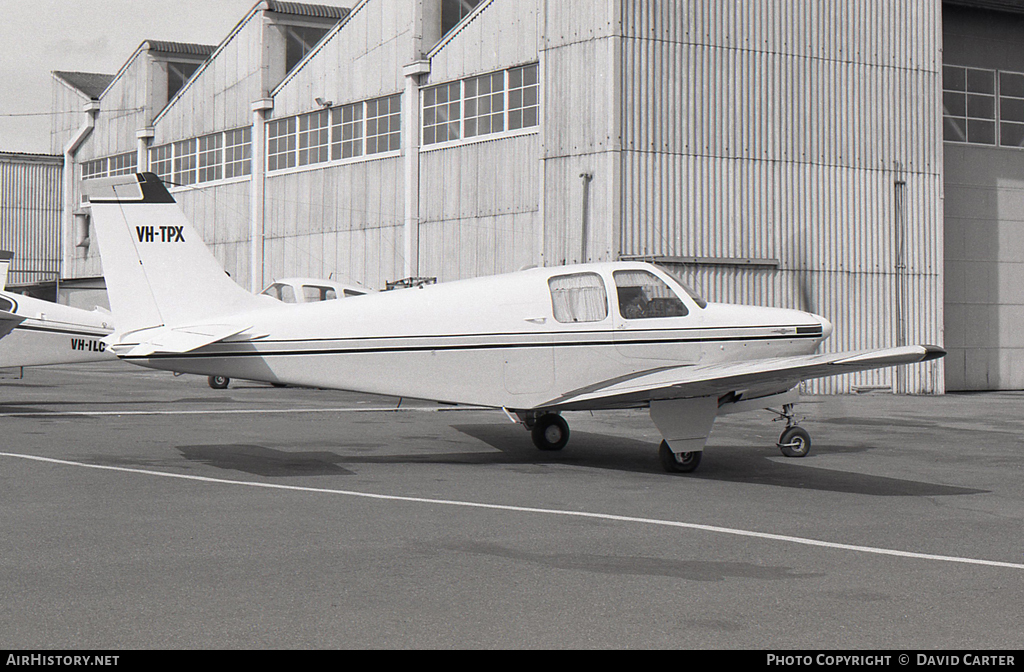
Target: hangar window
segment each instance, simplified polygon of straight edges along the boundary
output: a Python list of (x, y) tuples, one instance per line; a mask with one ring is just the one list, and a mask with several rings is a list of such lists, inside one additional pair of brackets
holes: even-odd
[(137, 156), (134, 151), (113, 156), (82, 162), (82, 180), (87, 179), (128, 174), (136, 172), (137, 166)]
[(1007, 147), (1024, 147), (1024, 74), (1011, 72), (999, 72), (999, 79), (1000, 145)]
[(91, 160), (82, 163), (82, 179), (89, 179), (107, 176), (107, 161), (106, 157), (101, 159)]
[(481, 0), (442, 0), (441, 9), (442, 36), (446, 35), (450, 31), (480, 4)]
[(130, 174), (136, 172), (137, 168), (137, 152), (128, 152), (108, 158), (108, 174), (111, 176)]
[(430, 144), (460, 139), (460, 133), (459, 126), (461, 114), (461, 82), (454, 82), (424, 89), (423, 98), (423, 144)]
[(509, 131), (516, 131), (537, 126), (539, 117), (539, 97), (538, 64), (531, 64), (439, 85), (423, 89), (422, 142), (427, 145)]
[(638, 270), (634, 271), (618, 271), (613, 274), (617, 290), (620, 315), (626, 319), (643, 319), (686, 316), (688, 311), (682, 301), (664, 281), (647, 271)]
[(330, 145), (329, 128), (329, 115), (327, 109), (298, 116), (298, 165), (306, 165), (325, 162), (328, 160), (328, 149)]
[(245, 127), (226, 132), (224, 136), (224, 177), (229, 178), (247, 175), (251, 174), (251, 127)]
[(332, 109), (332, 160), (356, 157), (363, 155), (363, 103), (357, 103)]
[(188, 185), (196, 183), (197, 151), (197, 140), (194, 138), (173, 143), (174, 151), (174, 161), (173, 182), (177, 185)]
[(150, 150), (150, 168), (165, 183), (171, 180), (173, 164), (173, 156), (172, 145), (169, 144), (155, 147)]
[(538, 125), (539, 111), (539, 97), (538, 64), (527, 65), (508, 70), (509, 82), (509, 118), (508, 129), (513, 130), (531, 127)]
[(268, 133), (267, 152), (267, 170), (276, 170), (294, 167), (296, 163), (296, 117), (287, 118), (273, 121), (267, 124)]
[(992, 145), (996, 144), (996, 72), (992, 70), (947, 65), (943, 67), (943, 103), (944, 137), (945, 141)]
[(218, 180), (222, 178), (223, 162), (222, 134), (216, 133), (199, 138), (199, 163), (198, 182), (204, 182)]
[(199, 67), (201, 63), (183, 62), (173, 62), (167, 61), (167, 100), (172, 99), (196, 71)]
[(286, 72), (290, 72), (312, 49), (324, 36), (328, 32), (327, 28), (297, 26), (285, 26), (284, 30), (286, 42)]
[(548, 280), (555, 320), (561, 323), (579, 323), (598, 322), (607, 318), (608, 314), (607, 296), (603, 280), (600, 275), (593, 273), (582, 273), (552, 277)]
[(389, 96), (366, 102), (365, 116), (366, 154), (373, 154), (401, 149), (401, 94)]
[(464, 80), (465, 100), (464, 137), (470, 137), (504, 131), (504, 94), (505, 88), (504, 71)]

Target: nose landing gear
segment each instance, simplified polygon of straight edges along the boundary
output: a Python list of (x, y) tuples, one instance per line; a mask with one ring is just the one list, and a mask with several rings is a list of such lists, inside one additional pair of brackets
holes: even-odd
[(801, 427), (799, 427), (793, 411), (793, 404), (785, 404), (781, 412), (775, 411), (780, 417), (774, 420), (785, 420), (787, 424), (786, 428), (782, 433), (777, 445), (786, 457), (804, 457), (810, 452), (811, 442), (809, 433)]

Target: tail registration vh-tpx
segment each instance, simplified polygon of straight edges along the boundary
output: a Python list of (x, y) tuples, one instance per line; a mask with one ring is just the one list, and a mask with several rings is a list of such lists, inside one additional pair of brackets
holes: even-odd
[(544, 451), (564, 448), (570, 433), (561, 411), (646, 408), (664, 439), (659, 454), (666, 470), (686, 473), (696, 468), (717, 415), (780, 406), (788, 421), (778, 445), (787, 456), (806, 455), (811, 439), (791, 418), (801, 380), (937, 359), (946, 353), (938, 346), (920, 345), (869, 351), (814, 354), (833, 329), (825, 318), (795, 310), (708, 303), (662, 268), (640, 262), (615, 262), (544, 268), (297, 306), (269, 305), (232, 282), (155, 174), (143, 173), (83, 182), (90, 203), (116, 329), (107, 341), (114, 354), (127, 361), (152, 368), (499, 408), (531, 430), (534, 443)]

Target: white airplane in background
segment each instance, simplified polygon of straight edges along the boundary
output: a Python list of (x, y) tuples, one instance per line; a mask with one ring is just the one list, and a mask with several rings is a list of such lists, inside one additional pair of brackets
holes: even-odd
[[(319, 302), (364, 295), (375, 291), (350, 282), (340, 282), (328, 279), (296, 277), (298, 278), (284, 278), (274, 281), (259, 294), (287, 304), (295, 304)], [(230, 383), (230, 378), (222, 375), (209, 375), (208, 380), (209, 386), (214, 389), (226, 389)]]
[(234, 283), (225, 273), (155, 174), (148, 173), (90, 180), (82, 185), (90, 202), (117, 330), (106, 341), (122, 360), (152, 368), (499, 408), (532, 430), (533, 442), (544, 451), (564, 448), (570, 433), (561, 411), (645, 407), (664, 439), (658, 452), (667, 471), (688, 472), (696, 468), (717, 415), (780, 406), (788, 424), (778, 444), (786, 455), (804, 456), (810, 448), (809, 435), (792, 420), (797, 385), (802, 380), (935, 359), (946, 354), (941, 347), (923, 345), (869, 351), (813, 354), (833, 329), (827, 319), (796, 310), (706, 303), (670, 274), (652, 264), (621, 262), (530, 269), (514, 273), (288, 307), (268, 305)]
[(0, 368), (113, 360), (115, 355), (108, 351), (102, 339), (113, 332), (113, 320), (110, 314), (101, 309), (85, 310), (5, 291), (7, 271), (13, 255), (3, 250), (0, 254)]
[[(86, 310), (5, 291), (7, 274), (13, 255), (7, 251), (0, 251), (0, 368), (10, 368), (41, 365), (82, 363), (117, 359), (102, 340), (114, 331), (113, 319), (110, 313), (99, 307), (92, 310)], [(261, 294), (289, 303), (328, 300), (365, 294), (373, 291), (352, 283), (312, 278), (284, 278), (271, 284)], [(210, 376), (210, 385), (216, 389), (227, 387), (227, 378)]]

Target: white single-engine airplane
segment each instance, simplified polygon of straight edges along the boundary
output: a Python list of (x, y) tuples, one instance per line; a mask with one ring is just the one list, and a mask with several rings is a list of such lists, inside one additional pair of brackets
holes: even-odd
[(659, 453), (666, 470), (683, 473), (695, 469), (718, 414), (781, 406), (788, 425), (778, 443), (785, 455), (802, 456), (811, 448), (808, 433), (793, 422), (792, 410), (800, 380), (936, 359), (946, 353), (938, 346), (911, 346), (871, 351), (813, 354), (833, 328), (825, 318), (794, 310), (706, 303), (672, 275), (649, 263), (621, 262), (530, 269), (513, 273), (302, 305), (267, 305), (231, 281), (156, 176), (147, 173), (86, 181), (83, 186), (89, 200), (117, 330), (106, 340), (117, 357), (145, 367), (499, 408), (532, 430), (533, 443), (544, 451), (564, 448), (570, 433), (561, 411), (646, 407), (663, 438)]
[(90, 311), (5, 291), (7, 271), (12, 258), (11, 252), (1, 251), (0, 256), (0, 342), (0, 368), (113, 360), (115, 355), (108, 351), (102, 339), (113, 332), (112, 315), (99, 309)]

